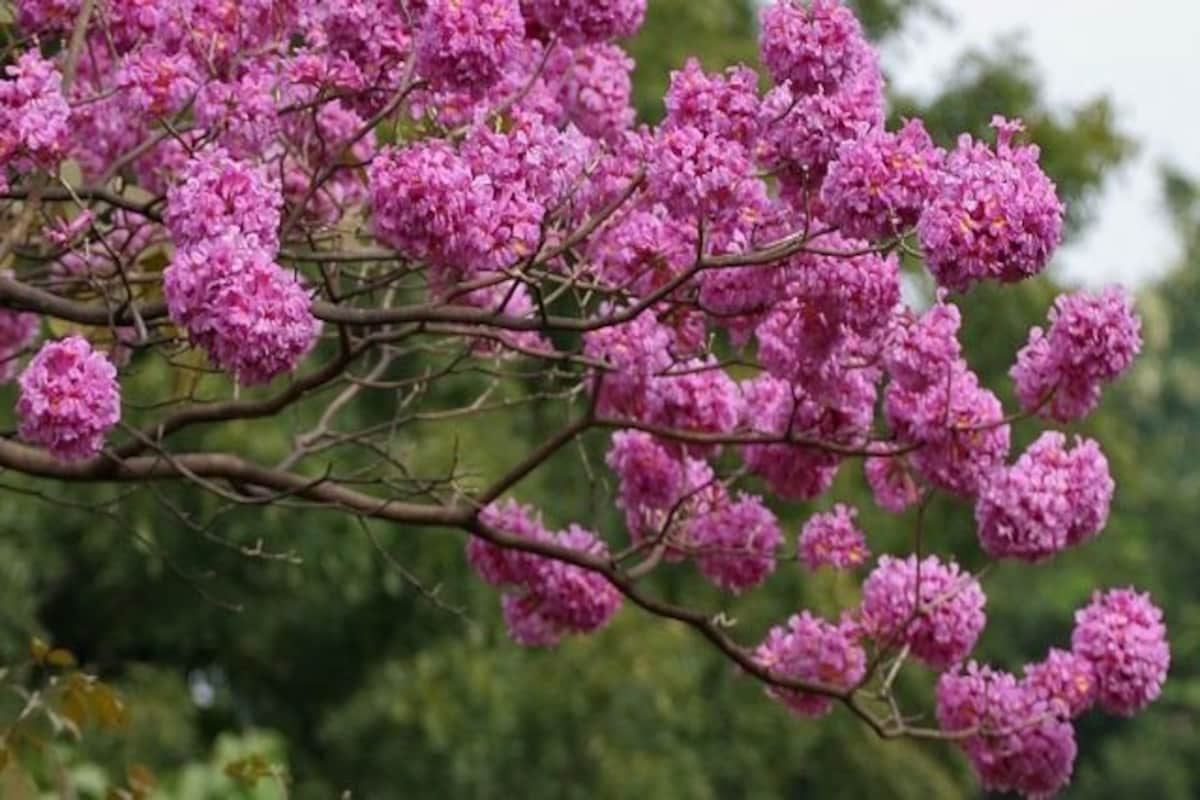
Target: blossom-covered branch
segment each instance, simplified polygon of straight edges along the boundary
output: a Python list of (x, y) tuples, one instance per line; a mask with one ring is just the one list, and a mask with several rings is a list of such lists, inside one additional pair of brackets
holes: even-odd
[[(0, 438), (0, 468), (43, 481), (182, 485), (235, 505), (315, 508), (412, 528), (445, 528), (467, 533), (466, 563), (496, 591), (506, 627), (519, 645), (550, 647), (606, 626), (626, 600), (653, 616), (686, 624), (795, 715), (818, 718), (840, 703), (879, 735), (958, 741), (988, 789), (1042, 797), (1066, 786), (1075, 761), (1074, 718), (1092, 707), (1129, 716), (1159, 696), (1170, 658), (1160, 612), (1134, 589), (1103, 590), (1078, 614), (1069, 649), (1050, 648), (1019, 677), (969, 660), (987, 622), (983, 574), (966, 570), (921, 533), (925, 506), (939, 493), (974, 506), (982, 559), (1044, 562), (1101, 534), (1116, 490), (1100, 443), (1047, 429), (1021, 454), (1011, 452), (1014, 425), (1082, 420), (1140, 351), (1140, 319), (1121, 288), (1061, 295), (1012, 361), (1015, 408), (1006, 409), (961, 348), (959, 296), (982, 284), (1008, 285), (1040, 275), (1060, 243), (1065, 209), (1019, 121), (996, 117), (994, 139), (936, 143), (919, 118), (888, 129), (879, 57), (841, 0), (777, 0), (763, 10), (760, 45), (770, 87), (748, 66), (709, 74), (695, 58), (672, 74), (661, 124), (637, 126), (630, 100), (633, 63), (616, 42), (640, 27), (646, 0), (256, 0), (235, 4), (205, 0), (17, 0), (18, 47), (8, 52), (0, 94), (0, 373), (17, 384), (14, 433)], [(833, 619), (790, 607), (755, 643), (737, 641), (729, 613), (662, 601), (655, 579), (665, 565), (686, 563), (733, 600), (786, 569), (862, 571), (861, 596)], [(575, 449), (592, 492), (612, 491), (625, 530), (591, 530), (569, 520), (551, 526), (522, 497), (526, 481)], [(858, 509), (841, 502), (812, 515), (791, 542), (777, 512), (788, 503), (829, 497), (839, 473), (853, 467), (911, 538), (907, 549), (871, 556), (879, 532), (860, 527)], [(491, 442), (459, 441), (460, 421), (534, 407), (553, 427), (525, 452), (493, 454), (507, 466), (478, 467)], [(892, 690), (900, 673), (918, 661), (937, 673), (937, 728), (915, 726)], [(267, 458), (247, 430), (280, 433), (293, 434)], [(913, 267), (912, 293), (901, 293), (902, 270)]]

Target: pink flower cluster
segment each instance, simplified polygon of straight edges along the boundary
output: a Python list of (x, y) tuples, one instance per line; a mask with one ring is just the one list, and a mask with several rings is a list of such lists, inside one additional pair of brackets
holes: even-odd
[(571, 63), (564, 68), (556, 96), (564, 117), (576, 126), (584, 135), (603, 140), (613, 139), (633, 124), (635, 114), (631, 104), (633, 60), (615, 44), (602, 43), (577, 48), (571, 52)]
[(26, 441), (43, 446), (56, 458), (66, 461), (85, 459), (96, 455), (103, 447), (108, 432), (119, 422), (121, 415), (120, 391), (115, 368), (103, 353), (95, 352), (89, 342), (81, 336), (73, 335), (59, 341), (46, 342), (20, 376), (17, 411), (21, 419), (19, 433)]
[(876, 241), (901, 236), (914, 227), (936, 191), (944, 152), (934, 145), (920, 120), (909, 120), (897, 133), (875, 130), (858, 139), (843, 143), (822, 184), (820, 196), (826, 207), (825, 217), (847, 236)]
[[(754, 653), (754, 661), (777, 679), (794, 680), (821, 684), (833, 692), (844, 691), (856, 686), (866, 672), (866, 655), (859, 641), (859, 630), (855, 624), (846, 619), (834, 625), (805, 611), (791, 617), (785, 626), (774, 626)], [(768, 687), (768, 694), (799, 715), (809, 717), (822, 716), (831, 710), (834, 699), (824, 694), (776, 686)]]
[(987, 790), (1000, 792), (1015, 791), (1029, 797), (1045, 797), (1059, 792), (1070, 780), (1077, 751), (1072, 724), (1057, 712), (1057, 708), (1026, 683), (1010, 674), (971, 662), (965, 669), (942, 674), (937, 687), (937, 718), (942, 728), (948, 731), (970, 733), (961, 743)]
[(221, 236), (200, 241), (177, 250), (162, 279), (172, 319), (187, 330), (191, 341), (205, 349), (215, 364), (232, 373), (245, 385), (262, 383), (292, 369), (314, 346), (321, 326), (312, 314), (310, 296), (295, 274), (278, 265), (255, 238), (231, 231)]
[(1113, 590), (1106, 593), (1096, 592), (1090, 604), (1076, 613), (1072, 642), (1072, 652), (1090, 662), (1097, 682), (1097, 701), (1104, 710), (1114, 714), (1129, 716), (1143, 709), (1159, 696), (1170, 664), (1170, 652), (1161, 612), (1146, 595), (1130, 588)]
[(735, 593), (762, 583), (776, 567), (776, 553), (784, 538), (775, 515), (758, 496), (741, 494), (733, 498), (704, 461), (693, 458), (641, 431), (621, 431), (615, 434), (606, 461), (619, 477), (618, 505), (624, 512), (633, 540), (643, 542), (649, 537), (660, 544), (671, 561), (694, 556), (700, 572), (716, 586)]
[(618, 502), (621, 507), (627, 509), (646, 508), (668, 510), (683, 496), (685, 473), (683, 462), (672, 451), (649, 434), (639, 431), (621, 431), (614, 434), (606, 460), (608, 465), (620, 478)]
[(1011, 372), (1022, 408), (1061, 422), (1080, 420), (1097, 406), (1103, 385), (1115, 379), (1128, 369), (1141, 347), (1140, 320), (1134, 312), (1129, 296), (1120, 287), (1111, 287), (1097, 294), (1082, 292), (1060, 295), (1050, 312), (1050, 327), (1048, 333), (1037, 327), (1031, 331), (1028, 343), (1020, 352)]
[(964, 134), (946, 159), (936, 195), (919, 219), (917, 231), (928, 267), (940, 285), (961, 292), (984, 278), (1013, 283), (1041, 272), (1061, 240), (1064, 209), (1056, 194), (1055, 186), (1037, 164), (1039, 153), (1037, 146), (1013, 146), (1012, 138), (1022, 125), (998, 117), (992, 121), (998, 132), (995, 151)]
[(443, 295), (462, 279), (494, 276), (499, 269), (511, 267), (532, 254), (540, 242), (542, 220), (550, 207), (557, 206), (583, 173), (591, 145), (576, 129), (558, 130), (536, 116), (516, 115), (505, 134), (494, 133), (483, 126), (474, 127), (459, 149), (437, 139), (381, 151), (370, 166), (369, 177), (373, 232), (379, 239), (409, 257), (430, 263), (430, 288)]
[(831, 511), (813, 514), (802, 528), (799, 541), (799, 552), (805, 564), (814, 570), (827, 566), (836, 569), (846, 569), (859, 566), (866, 562), (870, 555), (865, 536), (855, 523), (857, 509), (838, 503)]
[(745, 66), (730, 67), (723, 75), (707, 75), (696, 58), (688, 58), (682, 70), (671, 72), (671, 82), (665, 98), (668, 126), (693, 127), (701, 131), (739, 144), (748, 149), (752, 147), (759, 133), (759, 102), (756, 73)]
[(35, 31), (68, 30), (78, 12), (81, 0), (17, 0), (17, 17), (21, 26), (27, 30)]
[(953, 562), (945, 563), (932, 554), (919, 562), (915, 554), (903, 560), (884, 555), (863, 584), (860, 619), (864, 632), (882, 647), (908, 646), (913, 656), (937, 669), (944, 670), (959, 663), (969, 655), (985, 625), (985, 597), (976, 579)]
[(907, 457), (914, 468), (933, 485), (964, 497), (974, 497), (995, 468), (1004, 463), (1010, 447), (1010, 427), (1004, 420), (1002, 405), (995, 394), (981, 385), (976, 374), (961, 360), (951, 364), (945, 376), (934, 376), (924, 391), (916, 392), (905, 389), (899, 381), (889, 385), (885, 400), (885, 413), (900, 441), (912, 444), (916, 449)]
[(1096, 672), (1091, 661), (1073, 652), (1052, 647), (1043, 661), (1028, 665), (1024, 669), (1024, 681), (1036, 692), (1040, 699), (1052, 705), (1060, 716), (1074, 719), (1087, 711), (1094, 705), (1097, 695), (1097, 685)]
[(1146, 596), (1128, 588), (1095, 594), (1091, 604), (1077, 612), (1071, 651), (1051, 648), (1045, 660), (1025, 666), (1023, 679), (975, 662), (942, 675), (937, 685), (937, 718), (942, 729), (964, 736), (959, 741), (980, 776), (984, 788), (993, 791), (1016, 791), (1028, 797), (1046, 797), (1061, 791), (1070, 780), (1076, 755), (1073, 720), (1096, 704), (1109, 713), (1128, 716), (1141, 710), (1159, 696), (1171, 660), (1161, 613)]
[(848, 344), (853, 347), (856, 339), (869, 339), (882, 331), (900, 299), (899, 261), (892, 255), (884, 256), (860, 250), (860, 243), (831, 234), (816, 240), (813, 246), (822, 250), (821, 254), (803, 253), (789, 261), (782, 300), (776, 304), (754, 331), (759, 344), (759, 360), (769, 372), (786, 380), (812, 379), (832, 358), (839, 346)]
[[(837, 452), (821, 446), (824, 442), (851, 445), (864, 436), (872, 415), (875, 398), (874, 386), (859, 371), (840, 374), (840, 391), (830, 393), (828, 402), (805, 391), (801, 384), (791, 384), (765, 373), (743, 384), (747, 421), (754, 432), (781, 439), (779, 443), (743, 445), (742, 459), (751, 471), (763, 477), (774, 493), (788, 499), (811, 499), (823, 493), (831, 486), (842, 458)], [(812, 439), (814, 444), (791, 443), (791, 439)]]
[[(446, 264), (474, 257), (473, 251), (490, 249), (490, 242), (480, 243), (491, 211), (491, 187), (486, 178), (475, 176), (466, 161), (450, 146), (439, 140), (398, 149), (382, 151), (372, 164), (370, 180), (373, 232), (381, 241), (414, 259)], [(534, 221), (530, 220), (527, 238), (531, 238)]]
[(15, 63), (6, 67), (7, 80), (0, 81), (0, 165), (11, 165), (22, 171), (34, 168), (54, 169), (66, 154), (71, 134), (70, 127), (71, 111), (62, 93), (62, 77), (54, 65), (40, 56), (36, 49), (20, 54)]
[(979, 495), (975, 511), (980, 541), (985, 551), (992, 557), (1010, 557), (1032, 562), (1041, 561), (1068, 547), (1075, 546), (1098, 534), (1107, 520), (1114, 489), (1107, 462), (1097, 443), (1091, 440), (1078, 438), (1073, 450), (1066, 449), (1066, 436), (1057, 432), (1044, 432), (1021, 456), (1014, 465), (997, 469), (986, 481)]
[[(274, 144), (284, 130), (275, 96), (279, 89), (278, 76), (269, 68), (251, 68), (234, 80), (225, 81), (219, 80), (206, 82), (196, 94), (193, 110), (196, 121), (214, 135), (218, 143), (238, 158), (251, 159), (278, 148)], [(322, 107), (315, 120), (310, 118), (306, 121), (310, 127), (320, 127), (330, 110), (338, 107), (331, 104)], [(297, 138), (294, 125), (291, 138)], [(337, 143), (331, 139), (328, 143), (332, 146)]]
[(655, 204), (648, 207), (629, 210), (593, 238), (588, 247), (588, 255), (597, 280), (616, 289), (644, 294), (652, 291), (673, 278), (687, 267), (695, 257), (696, 244), (694, 227), (667, 212), (665, 205)]
[(752, 336), (767, 314), (776, 304), (784, 299), (784, 287), (778, 275), (771, 271), (753, 267), (735, 267), (731, 268), (707, 270), (700, 275), (699, 305), (715, 324), (728, 329), (735, 344), (744, 345)]
[(203, 152), (184, 167), (180, 182), (170, 190), (164, 221), (176, 242), (176, 250), (162, 280), (171, 318), (186, 330), (192, 342), (204, 348), (217, 365), (231, 372), (245, 385), (260, 384), (292, 369), (315, 345), (321, 326), (311, 312), (311, 298), (299, 279), (274, 261), (273, 253), (277, 249), (281, 202), (278, 185), (270, 181), (264, 171), (229, 157), (222, 149)]
[[(507, 590), (503, 600), (504, 616), (512, 638), (524, 646), (543, 647), (555, 645), (567, 634), (592, 632), (605, 625), (620, 607), (622, 596), (602, 575), (568, 563), (521, 550), (503, 548), (474, 536), (467, 545), (468, 560), (482, 578), (493, 585)], [(509, 501), (487, 507), (480, 515), (481, 522), (498, 532), (534, 543), (550, 544), (586, 555), (607, 556), (607, 547), (594, 534), (575, 525), (560, 533), (548, 532), (532, 508)]]
[(807, 94), (836, 91), (846, 80), (855, 74), (864, 56), (870, 50), (857, 17), (839, 0), (777, 0), (764, 9), (761, 18), (760, 52), (764, 63), (776, 83), (789, 84), (795, 91)]
[(642, 544), (649, 540), (666, 546), (665, 553), (669, 560), (679, 560), (689, 554), (694, 537), (690, 531), (692, 521), (726, 506), (729, 501), (728, 492), (705, 461), (691, 457), (642, 431), (622, 431), (615, 434), (606, 461), (619, 477), (617, 505), (624, 512), (630, 535), (636, 543)]
[(882, 355), (884, 366), (892, 381), (905, 391), (920, 393), (927, 391), (932, 385), (953, 375), (956, 366), (962, 359), (961, 346), (957, 338), (962, 316), (955, 305), (947, 303), (944, 291), (939, 291), (937, 302), (917, 319), (911, 312), (903, 312), (895, 318)]
[(518, 0), (427, 0), (427, 6), (416, 39), (417, 70), (437, 86), (479, 93), (489, 88), (500, 79), (508, 61), (524, 34), (525, 26)]
[[(596, 376), (599, 385), (597, 407), (600, 412), (668, 428), (703, 433), (725, 433), (733, 430), (742, 419), (743, 399), (739, 387), (724, 370), (710, 360), (675, 359), (676, 335), (649, 312), (645, 312), (626, 323), (603, 328), (585, 335), (584, 353), (589, 357), (606, 362), (612, 368)], [(712, 448), (698, 445), (687, 448), (694, 453), (711, 452)]]
[(599, 42), (632, 35), (641, 27), (645, 14), (647, 0), (527, 0), (535, 21), (570, 45)]
[(123, 58), (116, 76), (116, 85), (120, 91), (119, 98), (133, 113), (153, 117), (166, 116), (178, 113), (189, 103), (200, 87), (202, 74), (195, 60), (185, 52), (166, 53), (155, 47), (145, 47), (134, 51)]
[(920, 500), (921, 490), (905, 458), (897, 455), (884, 455), (865, 458), (864, 473), (876, 503), (882, 508), (896, 514), (902, 513)]
[(164, 222), (176, 244), (186, 246), (236, 231), (256, 239), (262, 248), (270, 251), (277, 250), (282, 202), (279, 183), (270, 176), (266, 169), (233, 158), (222, 148), (213, 148), (204, 151), (186, 162), (176, 184), (168, 190)]
[(700, 571), (716, 585), (729, 591), (738, 592), (762, 583), (776, 566), (775, 553), (784, 539), (776, 517), (762, 502), (760, 498), (750, 495), (742, 495), (735, 500), (731, 500), (693, 519), (687, 530), (688, 543), (695, 553)]
[(675, 126), (660, 130), (653, 145), (647, 170), (647, 185), (652, 196), (663, 203), (669, 212), (684, 218), (697, 217), (708, 219), (766, 204), (765, 189), (761, 181), (754, 177), (754, 168), (746, 152), (737, 144), (716, 134), (706, 133), (693, 126)]
[(883, 81), (873, 52), (869, 51), (856, 72), (834, 93), (804, 94), (785, 84), (777, 86), (765, 94), (760, 107), (759, 122), (761, 133), (757, 150), (762, 165), (778, 173), (784, 189), (802, 190), (819, 187), (829, 165), (837, 156), (840, 146), (883, 124)]

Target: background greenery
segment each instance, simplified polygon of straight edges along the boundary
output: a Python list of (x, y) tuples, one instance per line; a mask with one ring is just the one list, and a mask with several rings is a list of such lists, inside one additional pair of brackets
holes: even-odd
[[(841, 712), (819, 723), (792, 718), (685, 630), (626, 609), (607, 630), (548, 652), (523, 650), (507, 642), (494, 592), (468, 574), (457, 535), (361, 526), (339, 515), (254, 509), (223, 513), (209, 530), (191, 529), (162, 508), (169, 501), (198, 520), (218, 510), (215, 502), (186, 491), (144, 489), (102, 514), (86, 507), (121, 496), (113, 489), (36, 485), (0, 475), (0, 661), (24, 661), (34, 635), (67, 649), (125, 697), (129, 722), (113, 731), (89, 729), (81, 744), (49, 746), (0, 773), (0, 797), (37, 797), (24, 772), (50, 792), (68, 776), (79, 798), (103, 797), (110, 791), (192, 800), (281, 797), (277, 774), (289, 773), (293, 798), (420, 798), (736, 798), (801, 797), (960, 798), (978, 791), (953, 747), (876, 740)], [(1199, 797), (1200, 585), (1194, 575), (1200, 544), (1192, 529), (1200, 498), (1200, 318), (1200, 191), (1183, 176), (1167, 174), (1163, 182), (1185, 255), (1167, 279), (1141, 293), (1147, 352), (1081, 431), (1102, 439), (1119, 487), (1108, 531), (1091, 545), (1037, 568), (1002, 566), (988, 576), (989, 622), (978, 655), (1011, 669), (1068, 639), (1072, 612), (1095, 586), (1131, 583), (1151, 590), (1166, 610), (1175, 658), (1165, 698), (1135, 721), (1088, 717), (1079, 726), (1080, 757), (1069, 797)], [(995, 52), (971, 54), (935, 99), (892, 98), (896, 116), (920, 114), (944, 144), (960, 129), (983, 133), (993, 112), (1024, 116), (1071, 211), (1071, 234), (1088, 224), (1091, 198), (1132, 149), (1103, 97), (1074, 108), (1047, 107), (1034, 65), (1010, 44)], [(646, 29), (630, 46), (638, 62), (638, 110), (647, 121), (659, 115), (668, 72), (696, 53), (710, 70), (754, 58), (754, 18), (749, 6), (729, 0), (652, 0)], [(709, 590), (684, 569), (662, 576), (663, 593), (734, 613), (747, 641), (802, 605), (829, 612), (855, 599), (852, 578), (808, 575), (784, 565), (767, 587), (734, 602)], [(975, 292), (964, 300), (965, 347), (985, 380), (1007, 392), (1006, 372), (1030, 325), (1041, 321), (1058, 287), (1045, 277), (1012, 289)], [(519, 497), (542, 507), (552, 525), (580, 519), (618, 541), (624, 532), (603, 488), (586, 481), (576, 453), (568, 453), (521, 486)], [(562, 409), (532, 409), (503, 417), (463, 422), (456, 432), (480, 475), (497, 472), (560, 417)], [(280, 455), (303, 414), (197, 433), (207, 447), (251, 445), (264, 460)], [(941, 498), (930, 508), (928, 545), (978, 566), (970, 508)], [(904, 550), (912, 521), (878, 514), (849, 466), (835, 493), (858, 503), (875, 552)], [(905, 19), (930, 10), (922, 0), (863, 0), (858, 5), (873, 36), (902, 36)], [(409, 458), (434, 473), (448, 462), (444, 434), (406, 433)], [(910, 707), (928, 707), (930, 676), (911, 667), (904, 688)], [(822, 502), (777, 506), (791, 530)], [(437, 591), (445, 609), (412, 586), (397, 564)], [(351, 411), (364, 421), (389, 412), (365, 402)], [(147, 366), (134, 380), (151, 384), (164, 376)], [(259, 541), (280, 559), (243, 553)], [(1017, 430), (1018, 447), (1037, 433), (1030, 424)]]

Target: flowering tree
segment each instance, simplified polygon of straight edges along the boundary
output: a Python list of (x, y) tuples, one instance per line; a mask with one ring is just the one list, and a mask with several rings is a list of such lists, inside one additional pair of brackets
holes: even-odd
[[(18, 382), (17, 434), (0, 438), (0, 467), (31, 476), (75, 482), (182, 482), (231, 504), (317, 507), (367, 519), (467, 533), (467, 561), (496, 590), (513, 640), (542, 648), (604, 626), (627, 600), (646, 613), (688, 625), (792, 713), (815, 718), (841, 704), (880, 736), (951, 740), (963, 748), (987, 788), (1041, 797), (1066, 785), (1076, 756), (1072, 719), (1092, 708), (1130, 716), (1158, 697), (1170, 659), (1160, 611), (1134, 588), (1101, 591), (1078, 613), (1068, 650), (1051, 646), (1019, 676), (968, 660), (986, 624), (981, 579), (941, 554), (922, 529), (923, 510), (937, 493), (974, 505), (980, 548), (990, 558), (1040, 563), (1101, 533), (1115, 488), (1098, 442), (1047, 430), (1020, 455), (1010, 453), (1011, 426), (1036, 419), (1063, 424), (1085, 417), (1140, 350), (1139, 320), (1121, 289), (1060, 296), (1010, 370), (1019, 407), (1007, 410), (972, 370), (957, 338), (961, 319), (952, 294), (1039, 275), (1060, 242), (1064, 209), (1018, 122), (996, 117), (994, 144), (965, 136), (945, 150), (914, 120), (887, 131), (879, 62), (854, 15), (837, 0), (780, 0), (762, 13), (761, 54), (773, 88), (745, 66), (710, 75), (694, 60), (673, 75), (659, 127), (634, 128), (629, 59), (613, 41), (636, 31), (645, 10), (641, 0), (252, 0), (20, 0), (0, 94), (0, 159), (8, 225), (0, 250), (4, 378)], [(652, 578), (669, 564), (690, 561), (704, 578), (733, 595), (756, 587), (792, 560), (796, 569), (866, 570), (859, 604), (832, 621), (801, 609), (755, 642), (737, 639), (726, 615), (662, 599)], [(469, 447), (446, 475), (422, 476), (402, 452), (411, 430), (436, 428), (446, 449), (489, 444), (455, 440), (456, 420), (524, 402), (567, 408), (571, 421), (489, 480), (473, 477)], [(583, 436), (603, 431), (627, 535), (603, 537), (569, 520), (553, 531), (521, 497), (521, 482)], [(860, 463), (877, 503), (913, 530), (908, 551), (875, 559), (852, 506), (813, 514), (790, 546), (771, 506), (826, 496), (839, 471)], [(210, 450), (190, 430), (290, 413), (313, 420), (276, 464), (254, 459), (253, 448)], [(936, 727), (916, 724), (892, 691), (899, 672), (916, 661), (936, 672)], [(394, 412), (365, 428), (340, 424), (346, 407), (366, 396), (382, 397)], [(904, 300), (901, 260), (922, 264), (938, 289), (921, 304), (918, 280)], [(167, 368), (171, 381), (143, 379), (150, 369)], [(164, 502), (183, 525), (198, 523)]]

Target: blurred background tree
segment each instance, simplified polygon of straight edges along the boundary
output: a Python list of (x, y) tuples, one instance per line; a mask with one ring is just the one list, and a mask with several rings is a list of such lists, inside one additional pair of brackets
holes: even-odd
[[(963, 762), (949, 746), (873, 740), (856, 721), (838, 714), (821, 724), (794, 719), (681, 629), (625, 612), (605, 631), (542, 653), (510, 645), (499, 620), (497, 596), (465, 569), (460, 536), (365, 527), (345, 517), (253, 508), (227, 510), (209, 527), (182, 525), (177, 514), (200, 521), (219, 509), (212, 500), (151, 486), (113, 506), (116, 489), (52, 487), (50, 497), (0, 475), (7, 501), (0, 510), (0, 651), (8, 664), (24, 658), (33, 635), (70, 648), (82, 663), (123, 692), (131, 722), (121, 732), (90, 734), (79, 745), (50, 747), (30, 765), (45, 787), (56, 773), (70, 776), (80, 797), (102, 797), (117, 786), (149, 796), (194, 799), (279, 797), (278, 776), (287, 771), (295, 798), (355, 797), (692, 798), (822, 797), (960, 798), (976, 790)], [(1096, 542), (1032, 571), (1000, 568), (987, 577), (990, 618), (979, 655), (1010, 668), (1068, 639), (1071, 609), (1084, 602), (1090, 586), (1132, 581), (1156, 593), (1173, 632), (1174, 668), (1165, 699), (1133, 723), (1089, 718), (1079, 732), (1081, 755), (1071, 796), (1102, 797), (1200, 797), (1200, 768), (1188, 754), (1198, 752), (1200, 590), (1190, 571), (1200, 551), (1188, 527), (1200, 500), (1200, 323), (1193, 310), (1200, 283), (1200, 191), (1182, 175), (1164, 179), (1185, 254), (1172, 276), (1141, 294), (1147, 349), (1137, 367), (1082, 429), (1101, 437), (1119, 487), (1109, 529)], [(1065, 110), (1047, 106), (1034, 65), (1010, 42), (991, 52), (968, 54), (950, 82), (933, 98), (894, 97), (894, 117), (920, 114), (944, 145), (961, 129), (984, 135), (992, 113), (1024, 117), (1071, 211), (1070, 233), (1087, 226), (1092, 199), (1133, 148), (1103, 97)], [(638, 109), (645, 121), (658, 118), (669, 72), (695, 53), (709, 70), (756, 58), (753, 4), (724, 0), (652, 0), (645, 30), (629, 46), (638, 63)], [(1042, 321), (1058, 286), (1043, 278), (1003, 291), (979, 290), (966, 297), (964, 344), (982, 378), (1008, 392), (1006, 372), (1031, 325)], [(581, 518), (618, 542), (624, 528), (605, 491), (600, 439), (563, 454), (521, 487), (519, 497), (544, 509), (551, 524)], [(748, 639), (803, 605), (827, 612), (856, 592), (850, 577), (804, 575), (785, 564), (766, 587), (731, 606)], [(464, 420), (461, 439), (490, 443), (471, 460), (486, 476), (541, 435), (562, 411), (532, 407), (496, 419)], [(976, 567), (980, 562), (970, 507), (940, 498), (928, 512), (929, 544)], [(911, 532), (874, 508), (853, 465), (846, 465), (834, 494), (858, 505), (876, 553), (897, 550)], [(253, 441), (262, 459), (281, 456), (302, 419), (239, 423), (194, 435)], [(900, 36), (912, 14), (937, 12), (924, 0), (861, 0), (858, 10), (873, 36)], [(455, 456), (440, 439), (417, 436), (408, 445), (415, 460), (436, 476)], [(720, 597), (682, 571), (666, 575), (663, 591), (720, 606)], [(792, 534), (815, 505), (792, 503), (777, 508)], [(909, 702), (928, 706), (930, 680), (910, 680)], [(358, 421), (386, 418), (390, 410), (359, 404)], [(581, 451), (599, 475), (593, 482), (580, 464)], [(1032, 428), (1016, 430), (1016, 447), (1025, 445)], [(161, 378), (148, 366), (138, 380)], [(914, 290), (930, 291), (914, 272)]]

